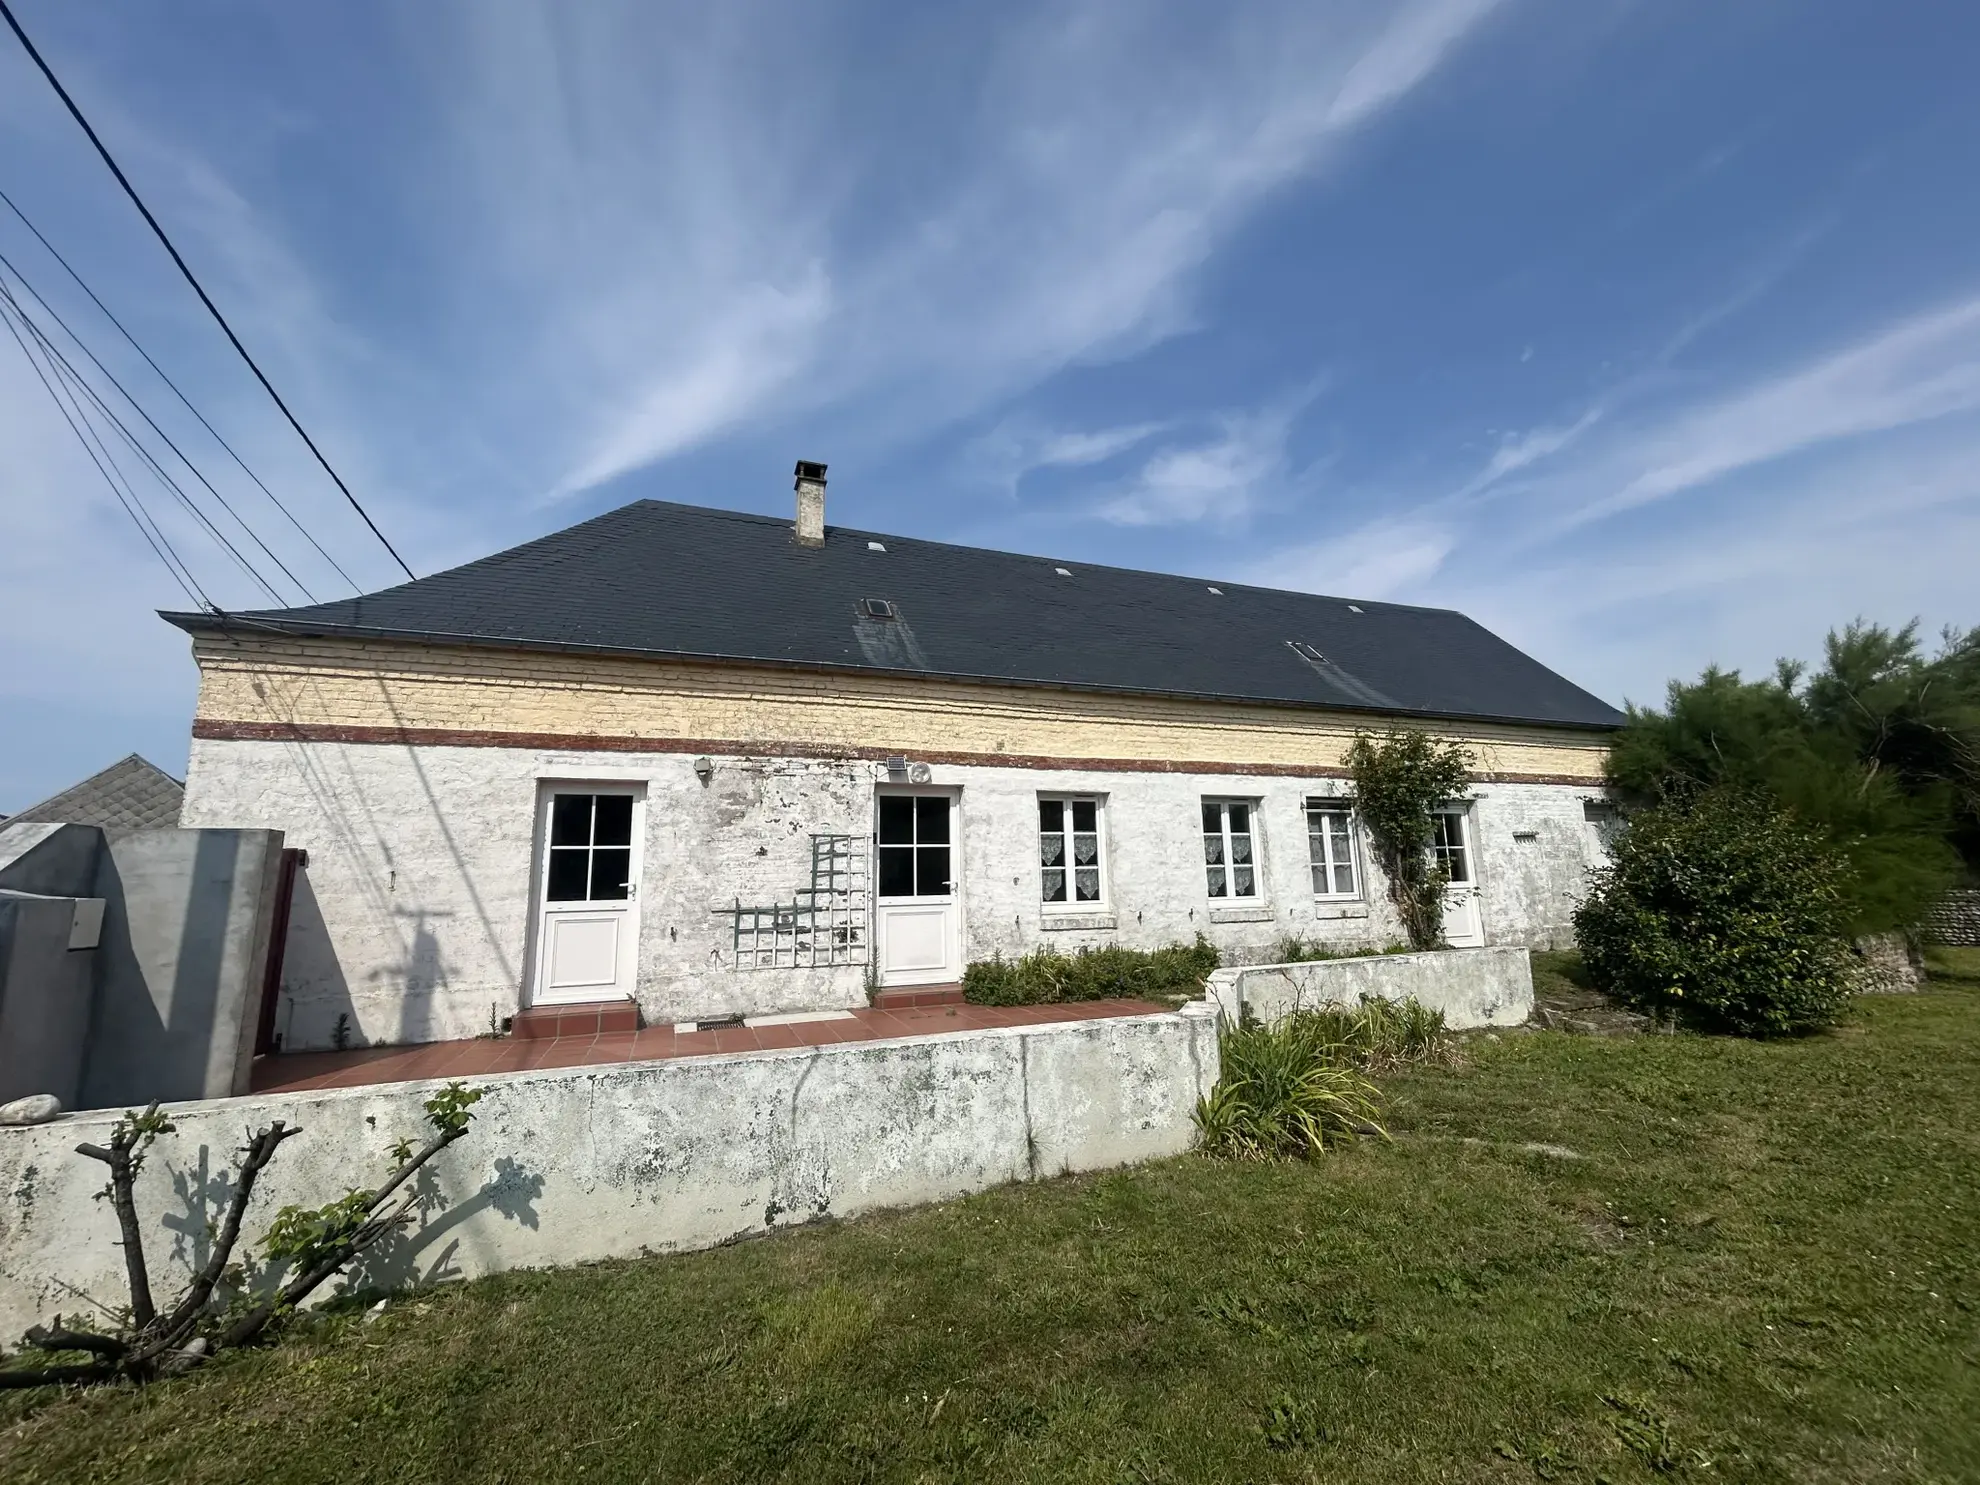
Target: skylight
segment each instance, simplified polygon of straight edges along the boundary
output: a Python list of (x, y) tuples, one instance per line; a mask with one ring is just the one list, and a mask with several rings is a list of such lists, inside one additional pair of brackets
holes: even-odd
[(1214, 586), (1208, 586), (1207, 591), (1211, 594), (1219, 596), (1223, 596), (1223, 591), (1220, 587)]
[(867, 598), (862, 601), (862, 607), (866, 616), (878, 620), (891, 620), (897, 618), (897, 613), (893, 605), (887, 600), (879, 598)]
[(1054, 570), (1057, 575), (1068, 577), (1074, 576), (1070, 569), (1063, 567), (1055, 567)]
[(875, 540), (870, 540), (866, 543), (868, 551), (881, 552), (888, 550), (882, 542)]

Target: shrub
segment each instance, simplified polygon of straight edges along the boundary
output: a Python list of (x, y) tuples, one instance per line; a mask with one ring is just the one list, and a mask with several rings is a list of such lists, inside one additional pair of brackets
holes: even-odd
[(1366, 1069), (1426, 1061), (1443, 1053), (1450, 1045), (1443, 1012), (1431, 1009), (1412, 999), (1395, 1002), (1372, 998), (1353, 1008), (1331, 1007), (1294, 1013), (1311, 1021), (1315, 1038), (1335, 1046), (1337, 1056)]
[(1848, 995), (1846, 864), (1824, 838), (1757, 794), (1722, 787), (1670, 799), (1636, 815), (1615, 844), (1610, 864), (1594, 873), (1592, 891), (1574, 917), (1583, 962), (1597, 986), (1631, 1004), (1658, 1014), (1672, 1013), (1708, 1028), (1759, 1036), (1802, 1032), (1833, 1023)]
[(1199, 933), (1192, 945), (1175, 944), (1148, 952), (1113, 946), (1080, 950), (1070, 956), (1048, 948), (1008, 961), (998, 957), (968, 965), (963, 978), (964, 998), (973, 1003), (989, 1005), (1031, 1005), (1115, 998), (1193, 998), (1200, 994), (1203, 981), (1219, 964), (1218, 951)]
[(1199, 1102), (1195, 1115), (1205, 1152), (1232, 1159), (1316, 1159), (1328, 1146), (1365, 1129), (1377, 1131), (1378, 1092), (1349, 1061), (1346, 1051), (1332, 1036), (1332, 1028), (1318, 1013), (1293, 1013), (1271, 1029), (1252, 1021), (1220, 1032), (1221, 1075), (1213, 1091)]
[(1368, 945), (1339, 945), (1316, 939), (1309, 939), (1298, 936), (1287, 936), (1280, 939), (1274, 947), (1271, 962), (1278, 964), (1325, 961), (1415, 952), (1407, 942), (1398, 941), (1379, 948)]

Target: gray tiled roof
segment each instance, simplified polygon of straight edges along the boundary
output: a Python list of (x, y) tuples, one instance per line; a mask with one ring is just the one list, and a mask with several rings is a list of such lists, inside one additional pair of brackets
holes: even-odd
[[(165, 614), (192, 633), (239, 628), (314, 636), (374, 637), (630, 655), (680, 656), (843, 671), (904, 673), (1122, 692), (1602, 728), (1621, 725), (1619, 712), (1455, 611), (1329, 597), (1027, 556), (832, 527), (822, 549), (797, 545), (788, 520), (643, 500), (510, 550), (376, 594), (309, 607), (238, 615)], [(867, 617), (868, 598), (887, 599), (898, 618)]]
[(177, 827), (184, 792), (182, 783), (134, 753), (68, 789), (6, 818), (8, 823), (37, 822), (96, 825), (112, 836), (139, 830)]

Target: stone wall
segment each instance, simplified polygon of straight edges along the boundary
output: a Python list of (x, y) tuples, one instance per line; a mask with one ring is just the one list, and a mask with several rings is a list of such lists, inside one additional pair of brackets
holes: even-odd
[[(883, 765), (859, 758), (712, 755), (706, 783), (686, 753), (195, 739), (188, 771), (186, 825), (267, 825), (310, 854), (293, 904), (277, 1027), (288, 1050), (332, 1045), (341, 1017), (353, 1045), (462, 1038), (487, 1032), (524, 1004), (533, 971), (532, 910), (539, 794), (545, 787), (589, 780), (642, 787), (645, 805), (637, 997), (647, 1023), (852, 1006), (865, 1001), (865, 968), (746, 970), (734, 963), (733, 905), (788, 901), (808, 880), (811, 833), (871, 834), (874, 787), (888, 778)], [(1112, 944), (1149, 949), (1204, 933), (1231, 962), (1265, 962), (1286, 935), (1348, 947), (1384, 947), (1402, 935), (1364, 849), (1362, 895), (1333, 901), (1313, 895), (1303, 803), (1308, 796), (1343, 793), (1343, 779), (1308, 775), (935, 764), (930, 783), (958, 791), (965, 959)], [(1569, 916), (1603, 847), (1582, 813), (1589, 786), (1494, 782), (1474, 790), (1473, 829), (1487, 942), (1551, 945), (1570, 937)], [(1104, 795), (1108, 901), (1097, 911), (1061, 918), (1043, 912), (1038, 884), (1037, 799), (1040, 791)], [(1207, 898), (1199, 813), (1205, 795), (1254, 799), (1263, 896), (1241, 907)]]
[(1933, 941), (1955, 946), (1980, 946), (1980, 888), (1966, 888), (1953, 890), (1928, 914), (1924, 927), (1926, 936)]
[[(470, 1135), (437, 1158), (413, 1228), (381, 1245), (354, 1278), (380, 1287), (709, 1246), (792, 1223), (949, 1198), (998, 1184), (1179, 1154), (1193, 1143), (1192, 1109), (1218, 1076), (1215, 1016), (1202, 1004), (1186, 1012), (881, 1042), (486, 1077)], [(279, 1118), (304, 1132), (285, 1143), (257, 1186), (243, 1236), (251, 1245), (284, 1203), (317, 1205), (375, 1176), (381, 1154), (396, 1137), (420, 1138), (431, 1082), (172, 1106), (176, 1130), (151, 1151), (138, 1186), (155, 1294), (173, 1294), (206, 1254), (206, 1235), (228, 1198), (243, 1132)], [(78, 1141), (106, 1142), (112, 1118), (87, 1114), (0, 1135), (0, 1335), (17, 1336), (32, 1323), (126, 1302), (114, 1217), (100, 1200), (101, 1167), (72, 1153)]]
[(1523, 1024), (1532, 1013), (1534, 1001), (1529, 952), (1524, 947), (1504, 946), (1220, 969), (1212, 975), (1208, 994), (1227, 1018), (1238, 1021), (1247, 1012), (1269, 1026), (1295, 1010), (1337, 1006), (1352, 1008), (1366, 1000), (1413, 1001), (1444, 1014), (1446, 1026), (1456, 1030)]

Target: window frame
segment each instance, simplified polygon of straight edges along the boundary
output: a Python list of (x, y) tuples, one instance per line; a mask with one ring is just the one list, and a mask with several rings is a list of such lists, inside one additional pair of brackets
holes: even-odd
[[(1333, 882), (1335, 868), (1342, 863), (1348, 867), (1351, 884), (1350, 890), (1344, 892), (1314, 888), (1312, 894), (1317, 901), (1363, 901), (1365, 880), (1357, 809), (1352, 800), (1338, 797), (1314, 795), (1303, 800), (1302, 812), (1306, 821), (1309, 852), (1309, 881), (1314, 873), (1324, 870), (1329, 884)], [(1313, 816), (1325, 814), (1345, 816), (1346, 858), (1344, 863), (1332, 858), (1333, 833), (1323, 830), (1316, 838)], [(1324, 862), (1313, 858), (1314, 846), (1320, 841), (1327, 842), (1327, 858)]]
[[(1436, 806), (1432, 812), (1439, 822), (1430, 845), (1430, 852), (1433, 865), (1446, 869), (1446, 880), (1449, 886), (1476, 890), (1479, 882), (1479, 868), (1475, 835), (1472, 826), (1470, 802), (1458, 801)], [(1449, 876), (1446, 863), (1453, 850), (1444, 844), (1447, 832), (1441, 821), (1455, 818), (1460, 842), (1460, 847), (1467, 875), (1461, 880)]]
[(1077, 869), (1070, 856), (1072, 836), (1085, 833), (1075, 831), (1068, 820), (1062, 820), (1062, 829), (1057, 833), (1064, 843), (1061, 869), (1067, 872), (1067, 898), (1057, 901), (1044, 898), (1044, 871), (1051, 869), (1043, 861), (1042, 844), (1047, 834), (1041, 816), (1034, 825), (1033, 836), (1037, 857), (1039, 907), (1043, 914), (1085, 914), (1111, 911), (1110, 858), (1107, 836), (1107, 795), (1089, 792), (1039, 791), (1036, 804), (1061, 803), (1069, 813), (1075, 803), (1091, 803), (1095, 806), (1096, 867), (1098, 876), (1099, 896), (1091, 901), (1076, 898), (1076, 881), (1071, 874)]
[[(1198, 798), (1197, 839), (1207, 843), (1212, 833), (1204, 827), (1203, 813), (1213, 805), (1220, 810), (1221, 862), (1210, 862), (1206, 853), (1202, 861), (1206, 900), (1216, 906), (1239, 906), (1262, 905), (1268, 900), (1264, 870), (1261, 823), (1262, 801), (1255, 797), (1227, 795), (1205, 795)], [(1241, 863), (1234, 861), (1233, 836), (1230, 826), (1230, 807), (1234, 805), (1242, 805), (1247, 813), (1247, 828), (1243, 833), (1249, 844), (1250, 861)], [(1241, 895), (1235, 891), (1235, 867), (1239, 865), (1248, 865), (1252, 870), (1253, 891)], [(1226, 891), (1220, 894), (1211, 892), (1209, 871), (1220, 868), (1226, 873)]]

